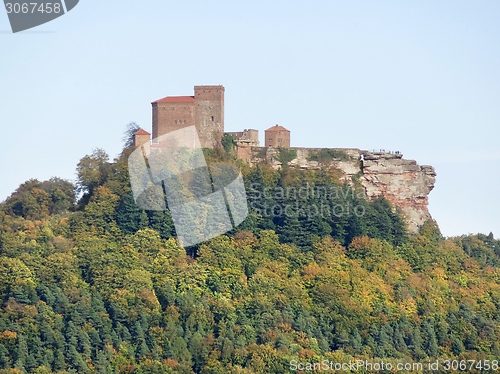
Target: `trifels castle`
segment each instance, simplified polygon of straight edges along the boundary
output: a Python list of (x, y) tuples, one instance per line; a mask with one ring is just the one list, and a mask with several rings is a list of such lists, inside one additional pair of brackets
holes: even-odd
[[(394, 206), (401, 209), (406, 219), (410, 232), (416, 232), (426, 220), (432, 218), (427, 208), (428, 202), (428, 195), (434, 186), (436, 174), (432, 166), (419, 166), (416, 161), (403, 159), (401, 153), (367, 151), (357, 149), (331, 148), (344, 153), (348, 156), (342, 160), (333, 158), (326, 162), (312, 161), (310, 156), (322, 150), (313, 148), (290, 147), (291, 132), (282, 126), (276, 125), (265, 130), (265, 147), (260, 147), (257, 129), (246, 129), (240, 132), (232, 132), (226, 133), (233, 136), (236, 143), (238, 156), (251, 164), (257, 162), (266, 162), (275, 168), (281, 168), (281, 163), (276, 159), (281, 147), (295, 149), (298, 156), (289, 163), (290, 167), (304, 169), (318, 169), (322, 167), (334, 167), (342, 172), (344, 180), (350, 181), (354, 175), (360, 183), (369, 199), (383, 194)], [(220, 141), (224, 133), (224, 99), (225, 89), (221, 84), (213, 86), (194, 86), (194, 96), (169, 96), (152, 102), (152, 140), (149, 133), (141, 129), (135, 134), (135, 145), (140, 146), (170, 132), (195, 125), (203, 148), (214, 148), (220, 145)]]

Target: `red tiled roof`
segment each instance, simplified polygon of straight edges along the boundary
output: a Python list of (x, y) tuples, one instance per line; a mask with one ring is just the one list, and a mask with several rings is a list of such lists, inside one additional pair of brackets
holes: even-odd
[(152, 135), (146, 131), (142, 129), (141, 129), (134, 134), (136, 135)]
[(275, 130), (282, 131), (286, 131), (291, 132), (285, 128), (281, 126), (276, 125), (264, 131), (277, 131)]
[(194, 96), (175, 96), (171, 97), (166, 97), (153, 102), (153, 103), (164, 102), (195, 102), (195, 100)]

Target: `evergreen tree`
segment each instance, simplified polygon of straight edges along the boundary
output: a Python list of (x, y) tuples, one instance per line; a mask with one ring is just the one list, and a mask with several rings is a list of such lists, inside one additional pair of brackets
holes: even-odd
[(36, 359), (34, 354), (33, 353), (29, 353), (27, 356), (24, 367), (25, 367), (28, 372), (30, 372), (34, 369), (39, 366), (39, 364)]
[(477, 329), (472, 325), (468, 325), (468, 330), (465, 335), (465, 341), (464, 341), (466, 349), (470, 350), (474, 350), (477, 349), (477, 337), (478, 339)]
[(79, 330), (78, 333), (79, 347), (79, 351), (81, 354), (84, 361), (90, 359), (91, 357), (91, 353), (92, 349), (91, 348), (90, 339), (88, 335), (85, 331)]
[(105, 306), (100, 293), (97, 291), (92, 294), (91, 303), (92, 307), (95, 312), (99, 314), (101, 313), (105, 313), (106, 311)]
[(423, 324), (423, 331), (425, 338), (425, 343), (424, 348), (426, 353), (431, 357), (436, 357), (438, 352), (438, 347), (435, 333), (434, 329), (431, 324), (427, 321), (426, 320)]
[(95, 364), (96, 372), (100, 374), (111, 374), (112, 372), (110, 365), (110, 363), (106, 354), (104, 351), (99, 351), (97, 354), (96, 362)]
[(361, 353), (362, 347), (362, 340), (358, 330), (356, 329), (354, 329), (350, 339), (350, 344), (351, 346), (357, 354)]
[(145, 356), (150, 352), (148, 347), (146, 343), (145, 336), (143, 329), (139, 320), (135, 323), (134, 331), (135, 329), (135, 335), (136, 353), (138, 358), (141, 357)]
[(35, 362), (34, 367), (40, 366), (45, 364), (45, 353), (42, 341), (41, 340), (39, 335), (37, 334), (34, 339), (32, 343), (32, 346), (31, 353)]
[(122, 322), (126, 321), (127, 317), (127, 315), (119, 305), (113, 302), (112, 301), (109, 305), (109, 313), (112, 319), (115, 323)]
[(85, 322), (85, 320), (77, 309), (75, 309), (71, 314), (70, 321), (73, 323), (77, 326), (82, 326)]
[(45, 319), (41, 319), (39, 331), (40, 331), (41, 338), (45, 344), (45, 346), (51, 346), (54, 344), (55, 340), (55, 334), (52, 328), (50, 327)]
[(112, 343), (113, 341), (113, 346), (117, 348), (119, 347), (122, 341), (119, 336), (116, 332), (115, 329), (111, 329), (110, 335), (111, 337)]
[(349, 337), (349, 336), (344, 329), (341, 329), (339, 333), (337, 335), (336, 341), (337, 349), (344, 349), (348, 346), (350, 338)]
[(438, 346), (444, 346), (446, 341), (449, 340), (449, 335), (448, 330), (449, 332), (449, 326), (447, 322), (442, 318), (441, 318), (437, 321), (436, 326), (436, 334), (437, 342)]
[(11, 367), (11, 364), (9, 356), (9, 352), (3, 344), (0, 344), (0, 368), (2, 369), (6, 369)]
[(37, 287), (37, 291), (40, 298), (42, 300), (48, 304), (46, 305), (48, 305), (53, 308), (56, 300), (55, 296), (53, 294), (48, 287), (40, 283)]
[(451, 348), (454, 355), (456, 356), (460, 355), (463, 351), (463, 344), (461, 340), (457, 337), (453, 337), (452, 348)]
[(69, 345), (68, 347), (67, 356), (68, 362), (71, 368), (73, 368), (78, 373), (85, 373), (89, 372), (89, 369), (87, 365), (80, 354), (73, 345)]
[(412, 354), (415, 359), (421, 359), (425, 356), (424, 352), (422, 348), (422, 337), (421, 339), (419, 328), (415, 326), (410, 336), (410, 343), (409, 348)]
[(64, 337), (61, 331), (56, 331), (55, 334), (55, 347), (60, 350), (65, 351), (66, 347), (66, 342)]
[(53, 366), (54, 370), (58, 372), (65, 370), (66, 367), (65, 358), (64, 354), (62, 349), (57, 349), (56, 351), (55, 358)]
[(349, 217), (346, 232), (346, 244), (350, 244), (355, 237), (361, 237), (366, 235), (367, 233), (366, 221), (363, 217), (359, 217), (355, 214), (353, 214)]
[(401, 328), (399, 324), (394, 330), (394, 335), (393, 339), (394, 343), (394, 347), (396, 351), (402, 353), (406, 353), (408, 349), (407, 345), (406, 345), (404, 332)]
[(307, 247), (311, 244), (310, 240), (310, 236), (307, 232), (302, 221), (299, 218), (299, 211), (293, 211), (290, 209), (290, 214), (286, 214), (282, 219), (278, 228), (278, 232), (280, 236), (280, 241), (286, 243), (293, 243), (301, 247)]
[(120, 336), (122, 341), (130, 343), (131, 341), (132, 343), (132, 337), (127, 327), (118, 322), (117, 325), (117, 331), (120, 331)]
[[(146, 213), (142, 210), (138, 209), (134, 199), (132, 191), (130, 191), (126, 194), (125, 194), (119, 205), (116, 210), (116, 221), (118, 226), (124, 233), (129, 234), (133, 234), (142, 227), (140, 227), (142, 223), (141, 218), (142, 214)], [(144, 227), (147, 227), (148, 223), (147, 221)], [(147, 220), (147, 214), (146, 217)]]
[(26, 304), (30, 304), (32, 302), (31, 301), (28, 295), (24, 289), (23, 287), (18, 285), (19, 286), (15, 286), (12, 293), (15, 300), (18, 302)]
[(17, 348), (15, 352), (15, 359), (16, 357), (15, 366), (16, 368), (22, 371), (24, 371), (25, 364), (28, 357), (29, 352), (28, 351), (28, 347), (25, 336), (22, 334), (18, 334), (18, 337)]
[(68, 324), (66, 331), (66, 337), (68, 345), (72, 346), (76, 349), (78, 345), (78, 336), (79, 330), (72, 321), (69, 321)]
[(149, 216), (150, 228), (159, 232), (162, 239), (167, 239), (173, 236), (175, 232), (173, 222), (173, 220), (171, 216), (170, 211), (166, 210), (164, 211), (150, 211)]
[(187, 348), (187, 345), (185, 341), (182, 337), (179, 336), (173, 341), (171, 349), (172, 354), (175, 359), (185, 363), (191, 364), (191, 354)]
[(59, 314), (63, 314), (68, 306), (69, 304), (69, 300), (59, 287), (55, 286), (51, 286), (51, 290), (55, 298), (56, 298), (54, 312), (55, 312)]
[(47, 367), (51, 367), (54, 362), (54, 353), (52, 349), (46, 349), (44, 350), (43, 365)]
[(149, 354), (150, 352), (149, 348), (146, 343), (145, 340), (141, 340), (136, 349), (136, 357), (141, 358), (139, 357), (143, 357)]
[(99, 335), (99, 334), (100, 333), (93, 328), (88, 333), (90, 340), (90, 345), (93, 351), (96, 351), (102, 349), (103, 345), (102, 346), (102, 341)]

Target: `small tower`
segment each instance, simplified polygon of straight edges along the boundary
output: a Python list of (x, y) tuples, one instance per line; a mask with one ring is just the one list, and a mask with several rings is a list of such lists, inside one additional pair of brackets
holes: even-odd
[(142, 145), (150, 142), (150, 133), (142, 129), (141, 129), (135, 133), (134, 136), (134, 147), (138, 147), (142, 146)]
[(290, 131), (283, 127), (278, 125), (277, 125), (265, 130), (265, 147), (279, 147), (290, 148)]

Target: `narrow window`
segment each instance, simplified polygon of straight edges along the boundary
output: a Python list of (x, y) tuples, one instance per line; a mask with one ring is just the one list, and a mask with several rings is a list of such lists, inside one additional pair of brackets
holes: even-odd
[(214, 116), (211, 117), (212, 123), (214, 120)]
[(186, 120), (184, 120), (184, 124), (186, 124)]

